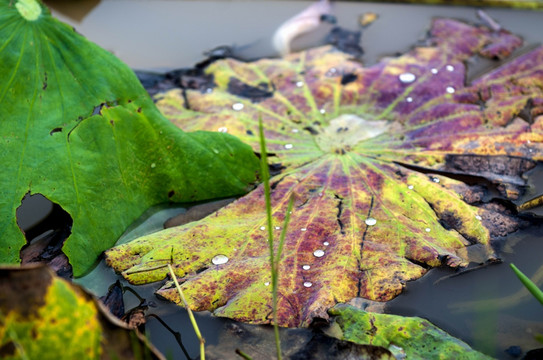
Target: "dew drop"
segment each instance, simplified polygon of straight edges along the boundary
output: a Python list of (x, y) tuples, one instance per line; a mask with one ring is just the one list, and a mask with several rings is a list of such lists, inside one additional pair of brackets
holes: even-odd
[(425, 228), (425, 229), (426, 232), (430, 232), (432, 230), (429, 228)]
[(225, 127), (220, 127), (219, 129), (218, 127), (218, 132), (225, 133), (229, 130)]
[(440, 182), (439, 178), (435, 177), (433, 177), (432, 180), (433, 182), (438, 183)]
[(368, 226), (372, 226), (376, 225), (377, 221), (375, 218), (370, 217), (365, 220), (365, 224)]
[(331, 68), (326, 72), (326, 76), (334, 76), (336, 74), (337, 70), (336, 68)]
[(277, 230), (280, 230), (282, 228), (278, 226), (275, 226), (276, 231)]
[(399, 75), (399, 79), (402, 83), (406, 84), (414, 82), (416, 80), (416, 76), (414, 74), (407, 72), (408, 73), (403, 73)]
[(292, 149), (293, 147), (293, 145), (289, 143), (290, 144), (285, 144), (284, 147), (286, 149)]
[(301, 87), (305, 84), (301, 81), (297, 81), (299, 82), (296, 82), (296, 86), (299, 87)]
[(408, 185), (408, 189), (412, 190), (414, 187), (413, 185)]
[(407, 97), (406, 100), (409, 104), (410, 103), (413, 101), (413, 98), (411, 97)]
[(303, 265), (302, 268), (304, 270), (309, 270), (311, 268), (310, 265)]
[(475, 218), (478, 220), (482, 220), (482, 217), (480, 215), (476, 215)]
[(438, 73), (438, 69), (434, 68), (432, 68), (431, 71), (432, 74), (437, 74)]
[(236, 111), (239, 111), (243, 109), (244, 108), (244, 104), (240, 103), (236, 103), (232, 105), (232, 109)]
[(325, 252), (324, 254), (324, 251), (319, 249), (319, 250), (314, 251), (313, 255), (316, 257), (320, 257), (324, 256)]
[(454, 87), (449, 86), (449, 87), (446, 88), (446, 92), (451, 94), (455, 92), (455, 91)]
[(220, 254), (221, 255), (216, 255), (216, 256), (212, 258), (211, 262), (215, 265), (219, 265), (227, 263), (229, 260), (227, 256)]
[(450, 72), (454, 71), (454, 66), (450, 65), (447, 65), (446, 68), (446, 70)]
[(292, 133), (298, 133), (299, 131), (299, 129), (292, 129)]
[(313, 284), (311, 282), (307, 281), (303, 283), (303, 286), (307, 288), (311, 287)]
[(151, 168), (155, 168), (156, 166), (155, 162), (154, 164), (153, 162), (150, 166)]
[(260, 229), (261, 230), (265, 230), (265, 226), (261, 226)]
[(304, 232), (307, 231), (307, 228), (301, 228), (300, 230)]
[(321, 108), (320, 111), (321, 114), (325, 114), (326, 112), (327, 111), (323, 108)]
[(324, 247), (325, 246), (329, 246), (329, 242), (328, 241), (324, 241), (326, 242), (323, 242)]
[(265, 286), (269, 286), (270, 284), (270, 282), (265, 282), (264, 284)]

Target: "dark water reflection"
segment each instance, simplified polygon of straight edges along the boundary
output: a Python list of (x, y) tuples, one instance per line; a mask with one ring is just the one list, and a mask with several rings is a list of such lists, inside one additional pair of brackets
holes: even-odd
[[(238, 56), (248, 59), (275, 55), (270, 40), (275, 29), (281, 22), (307, 5), (308, 1), (123, 1), (101, 1), (86, 15), (74, 20), (54, 11), (59, 18), (72, 24), (78, 31), (105, 48), (113, 52), (133, 68), (143, 70), (166, 70), (191, 66), (202, 59), (203, 52), (220, 45), (233, 45)], [(409, 284), (404, 294), (388, 304), (387, 311), (396, 314), (421, 316), (490, 355), (505, 359), (509, 358), (503, 350), (512, 345), (519, 345), (525, 350), (541, 346), (532, 338), (535, 333), (543, 333), (543, 307), (529, 295), (522, 295), (523, 288), (507, 265), (512, 261), (531, 278), (543, 264), (543, 226), (535, 226), (512, 235), (508, 239), (502, 255), (504, 262), (459, 276), (437, 281), (453, 273), (447, 269), (435, 269), (420, 280)], [(406, 51), (424, 34), (433, 16), (452, 17), (477, 22), (474, 8), (336, 2), (335, 11), (340, 25), (353, 30), (358, 29), (358, 15), (368, 11), (378, 12), (380, 19), (363, 32), (362, 41), (365, 52), (363, 59), (367, 64), (375, 63), (379, 57)], [(505, 9), (489, 9), (488, 13), (510, 31), (523, 35), (528, 45), (543, 41), (542, 25), (543, 13)], [(150, 311), (161, 316), (174, 330), (182, 332), (183, 341), (192, 357), (198, 354), (198, 343), (185, 312), (170, 303), (156, 300), (160, 305)], [(176, 358), (184, 358), (172, 335), (157, 321), (150, 319), (147, 327), (151, 340), (166, 354)], [(92, 274), (78, 281), (102, 296), (116, 277), (115, 273), (101, 263)], [(208, 344), (218, 343), (219, 329), (224, 326), (226, 320), (216, 319), (207, 314), (199, 314), (197, 319)], [(317, 31), (295, 42), (294, 49), (321, 44), (330, 26), (324, 26)], [(528, 189), (526, 199), (543, 191), (543, 171), (539, 167), (530, 178), (531, 183), (540, 187)], [(151, 300), (158, 283), (136, 288), (141, 295)], [(138, 304), (137, 298), (126, 295), (127, 309)], [(492, 305), (483, 301), (493, 299)]]

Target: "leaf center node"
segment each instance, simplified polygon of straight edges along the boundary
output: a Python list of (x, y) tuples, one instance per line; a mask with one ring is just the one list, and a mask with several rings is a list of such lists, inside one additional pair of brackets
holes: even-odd
[(366, 120), (354, 114), (344, 114), (330, 121), (328, 126), (323, 129), (316, 137), (316, 141), (319, 147), (324, 151), (341, 155), (351, 151), (359, 142), (378, 136), (385, 132), (389, 127), (389, 122), (381, 120)]

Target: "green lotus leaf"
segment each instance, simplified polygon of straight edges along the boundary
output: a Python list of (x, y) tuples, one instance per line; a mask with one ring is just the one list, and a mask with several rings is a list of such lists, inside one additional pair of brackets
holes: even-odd
[(349, 341), (363, 345), (372, 345), (387, 348), (392, 351), (394, 355), (409, 359), (492, 359), (487, 356), (470, 348), (467, 344), (458, 339), (453, 337), (426, 320), (418, 317), (404, 317), (395, 315), (371, 313), (348, 305), (340, 304), (329, 310), (330, 315), (333, 315), (333, 323), (340, 328), (339, 339)]
[(1, 0), (0, 5), (0, 36), (3, 40), (0, 46), (0, 122), (1, 173), (0, 178), (0, 223), (1, 233), (0, 262), (19, 263), (19, 251), (26, 241), (17, 224), (15, 213), (25, 195), (39, 193), (61, 206), (73, 219), (72, 233), (62, 248), (69, 258), (76, 276), (83, 274), (96, 260), (99, 254), (112, 246), (128, 225), (152, 205), (168, 201), (185, 202), (241, 194), (249, 190), (256, 177), (258, 161), (250, 147), (228, 134), (206, 132), (184, 133), (162, 116), (131, 70), (111, 54), (80, 36), (72, 28), (53, 19), (46, 8), (34, 0), (18, 1)]
[[(213, 78), (215, 86), (206, 91), (172, 90), (157, 97), (157, 105), (174, 123), (186, 130), (204, 129), (232, 133), (259, 151), (258, 120), (261, 116), (271, 164), (282, 171), (271, 179), (274, 231), (279, 235), (290, 196), (295, 201), (279, 267), (278, 322), (284, 326), (306, 326), (316, 318), (328, 319), (327, 310), (338, 303), (357, 297), (386, 302), (398, 295), (406, 284), (438, 266), (462, 267), (469, 263), (467, 247), (474, 245), (482, 249), (488, 261), (497, 258), (491, 242), (519, 228), (519, 222), (503, 204), (517, 196), (525, 182), (521, 174), (543, 159), (543, 50), (542, 46), (509, 62), (466, 85), (466, 60), (476, 55), (503, 59), (522, 44), (521, 39), (504, 30), (497, 31), (448, 19), (435, 19), (426, 46), (418, 47), (399, 57), (387, 58), (368, 68), (332, 47), (317, 48), (278, 59), (264, 59), (249, 63), (229, 59), (215, 62), (206, 68), (206, 78)], [(269, 323), (272, 314), (264, 190), (260, 187), (203, 220), (152, 234), (107, 251), (107, 262), (132, 283), (140, 284), (165, 279), (167, 271), (164, 265), (172, 261), (189, 303), (196, 310), (211, 310), (217, 315), (255, 323)], [(168, 282), (157, 293), (179, 304), (175, 289)], [(502, 201), (495, 200), (495, 189), (501, 193)]]
[(115, 318), (91, 295), (79, 286), (59, 278), (47, 266), (31, 266), (24, 268), (6, 267), (0, 268), (0, 358), (5, 359), (111, 359), (119, 358), (126, 359), (164, 359), (162, 355), (150, 345), (142, 335), (128, 328), (126, 324)]

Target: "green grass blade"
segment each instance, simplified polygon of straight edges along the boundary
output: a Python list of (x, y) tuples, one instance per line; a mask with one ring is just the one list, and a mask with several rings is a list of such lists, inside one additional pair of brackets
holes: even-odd
[(191, 323), (199, 341), (200, 347), (200, 360), (205, 360), (205, 341), (202, 336), (193, 314), (185, 298), (181, 288), (177, 280), (177, 278), (170, 264), (167, 264), (171, 276), (175, 284), (177, 290), (179, 294), (188, 313)]
[[(267, 217), (268, 233), (269, 238), (268, 240), (270, 256), (270, 261), (272, 289), (273, 325), (276, 345), (277, 359), (282, 360), (279, 330), (277, 323), (277, 305), (278, 283), (278, 264), (279, 256), (276, 264), (274, 253), (273, 226), (271, 203), (271, 190), (269, 180), (269, 171), (267, 159), (267, 151), (261, 115), (259, 118), (259, 132), (261, 156), (261, 173), (265, 192), (265, 201)], [(284, 240), (283, 232), (285, 231), (283, 227), (283, 231), (280, 237)], [(287, 213), (287, 217), (291, 214)], [(283, 246), (280, 243), (280, 248)]]
[(535, 283), (534, 283), (525, 275), (512, 263), (511, 262), (510, 266), (513, 270), (521, 282), (540, 303), (543, 304), (543, 291), (540, 290)]

